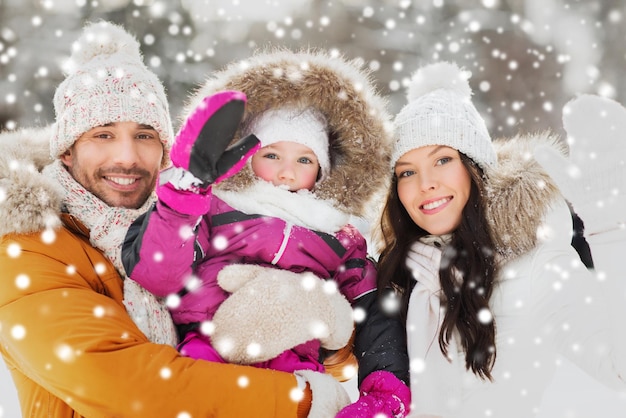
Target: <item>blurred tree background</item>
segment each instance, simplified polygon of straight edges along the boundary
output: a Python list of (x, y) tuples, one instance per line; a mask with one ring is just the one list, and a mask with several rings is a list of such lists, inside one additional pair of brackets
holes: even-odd
[(551, 129), (561, 134), (561, 111), (564, 103), (579, 93), (596, 93), (626, 103), (626, 87), (623, 72), (626, 56), (625, 2), (618, 0), (596, 1), (574, 0), (199, 0), (0, 0), (0, 130), (49, 124), (54, 118), (52, 99), (55, 88), (63, 79), (62, 65), (85, 22), (104, 19), (123, 25), (140, 40), (146, 64), (154, 70), (164, 82), (171, 102), (172, 117), (177, 118), (188, 94), (209, 74), (231, 62), (249, 57), (254, 51), (272, 46), (294, 48), (323, 48), (359, 61), (369, 69), (381, 92), (389, 98), (389, 111), (396, 113), (405, 103), (405, 88), (412, 73), (421, 65), (440, 60), (456, 61), (472, 73), (471, 83), (476, 104), (494, 137), (508, 137), (518, 133)]

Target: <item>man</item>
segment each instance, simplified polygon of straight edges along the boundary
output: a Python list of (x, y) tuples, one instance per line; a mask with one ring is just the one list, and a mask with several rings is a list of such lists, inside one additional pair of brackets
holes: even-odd
[[(332, 398), (332, 393), (323, 395), (327, 376), (296, 377), (292, 374), (234, 365), (210, 363), (183, 357), (171, 345), (152, 343), (129, 317), (123, 302), (124, 273), (118, 255), (128, 225), (151, 206), (158, 170), (166, 165), (173, 135), (165, 93), (158, 79), (143, 65), (137, 41), (122, 29), (106, 22), (87, 26), (72, 55), (73, 68), (54, 95), (56, 122), (51, 130), (33, 130), (1, 135), (0, 142), (0, 263), (0, 350), (17, 388), (23, 417), (110, 417), (114, 416), (171, 417), (244, 416), (275, 417), (323, 416), (329, 411), (318, 405)], [(168, 318), (160, 311), (149, 313), (165, 341), (171, 340)], [(48, 145), (52, 161), (44, 152)]]

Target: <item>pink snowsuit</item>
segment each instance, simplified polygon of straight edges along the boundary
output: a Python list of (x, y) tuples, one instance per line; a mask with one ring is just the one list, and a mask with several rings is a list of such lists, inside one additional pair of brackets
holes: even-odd
[[(354, 226), (346, 225), (333, 235), (290, 224), (279, 218), (254, 214), (246, 214), (231, 207), (217, 196), (213, 196), (209, 213), (203, 216), (198, 224), (198, 217), (179, 214), (158, 201), (154, 210), (139, 219), (131, 228), (126, 240), (133, 239), (133, 262), (127, 264), (128, 275), (149, 291), (162, 298), (175, 293), (181, 297), (179, 307), (170, 310), (176, 325), (188, 324), (192, 330), (186, 334), (179, 347), (185, 355), (215, 361), (225, 362), (210, 344), (209, 338), (192, 327), (211, 319), (220, 305), (230, 295), (217, 284), (217, 274), (224, 266), (232, 264), (254, 264), (299, 272), (311, 272), (323, 279), (333, 279), (341, 292), (352, 305), (359, 297), (376, 290), (376, 273), (374, 264), (367, 256), (366, 240)], [(319, 360), (319, 341), (313, 340), (285, 352), (275, 359), (256, 365), (284, 371), (307, 369), (323, 371), (323, 366)], [(189, 292), (185, 287), (193, 273), (201, 281), (200, 286)]]

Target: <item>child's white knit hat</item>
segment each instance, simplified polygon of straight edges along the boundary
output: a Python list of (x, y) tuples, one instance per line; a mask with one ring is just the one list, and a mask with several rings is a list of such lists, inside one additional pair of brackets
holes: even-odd
[(497, 162), (497, 157), (484, 121), (470, 100), (472, 92), (465, 73), (455, 63), (441, 62), (421, 67), (413, 76), (407, 92), (408, 102), (396, 117), (394, 123), (395, 142), (391, 161), (392, 167), (403, 154), (414, 149), (431, 145), (442, 145), (451, 147), (466, 155), (484, 169), (495, 166)]
[(157, 131), (164, 146), (166, 156), (171, 146), (173, 135), (168, 103), (163, 86), (155, 74), (148, 69), (143, 62), (139, 44), (136, 39), (122, 28), (107, 22), (90, 23), (85, 27), (82, 35), (73, 45), (73, 51), (66, 70), (68, 76), (58, 87), (54, 96), (54, 104), (56, 116), (50, 147), (51, 156), (55, 158), (64, 153), (85, 132), (95, 127), (115, 122), (134, 122), (151, 126)]
[(262, 147), (281, 141), (295, 142), (309, 147), (316, 155), (320, 165), (321, 175), (319, 181), (327, 177), (330, 171), (330, 165), (329, 138), (326, 118), (318, 111), (311, 107), (300, 109), (289, 107), (282, 107), (265, 111), (252, 119), (244, 130), (245, 134), (254, 134), (260, 139)]

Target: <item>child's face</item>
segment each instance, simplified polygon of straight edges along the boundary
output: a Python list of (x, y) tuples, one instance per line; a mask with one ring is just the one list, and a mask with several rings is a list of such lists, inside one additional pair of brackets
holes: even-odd
[(254, 154), (251, 161), (252, 169), (256, 175), (264, 180), (271, 182), (276, 186), (287, 185), (290, 191), (295, 191), (303, 189), (311, 190), (316, 182), (318, 174), (320, 168), (318, 160), (315, 154), (309, 147), (295, 142), (285, 141), (280, 141), (261, 148), (258, 152)]
[(461, 159), (458, 151), (449, 147), (435, 145), (427, 146), (412, 150), (400, 157), (395, 167), (395, 173), (397, 177), (397, 188), (399, 199), (414, 222), (428, 233), (435, 235), (440, 235), (453, 232), (460, 224), (463, 210), (470, 196), (471, 178)]

